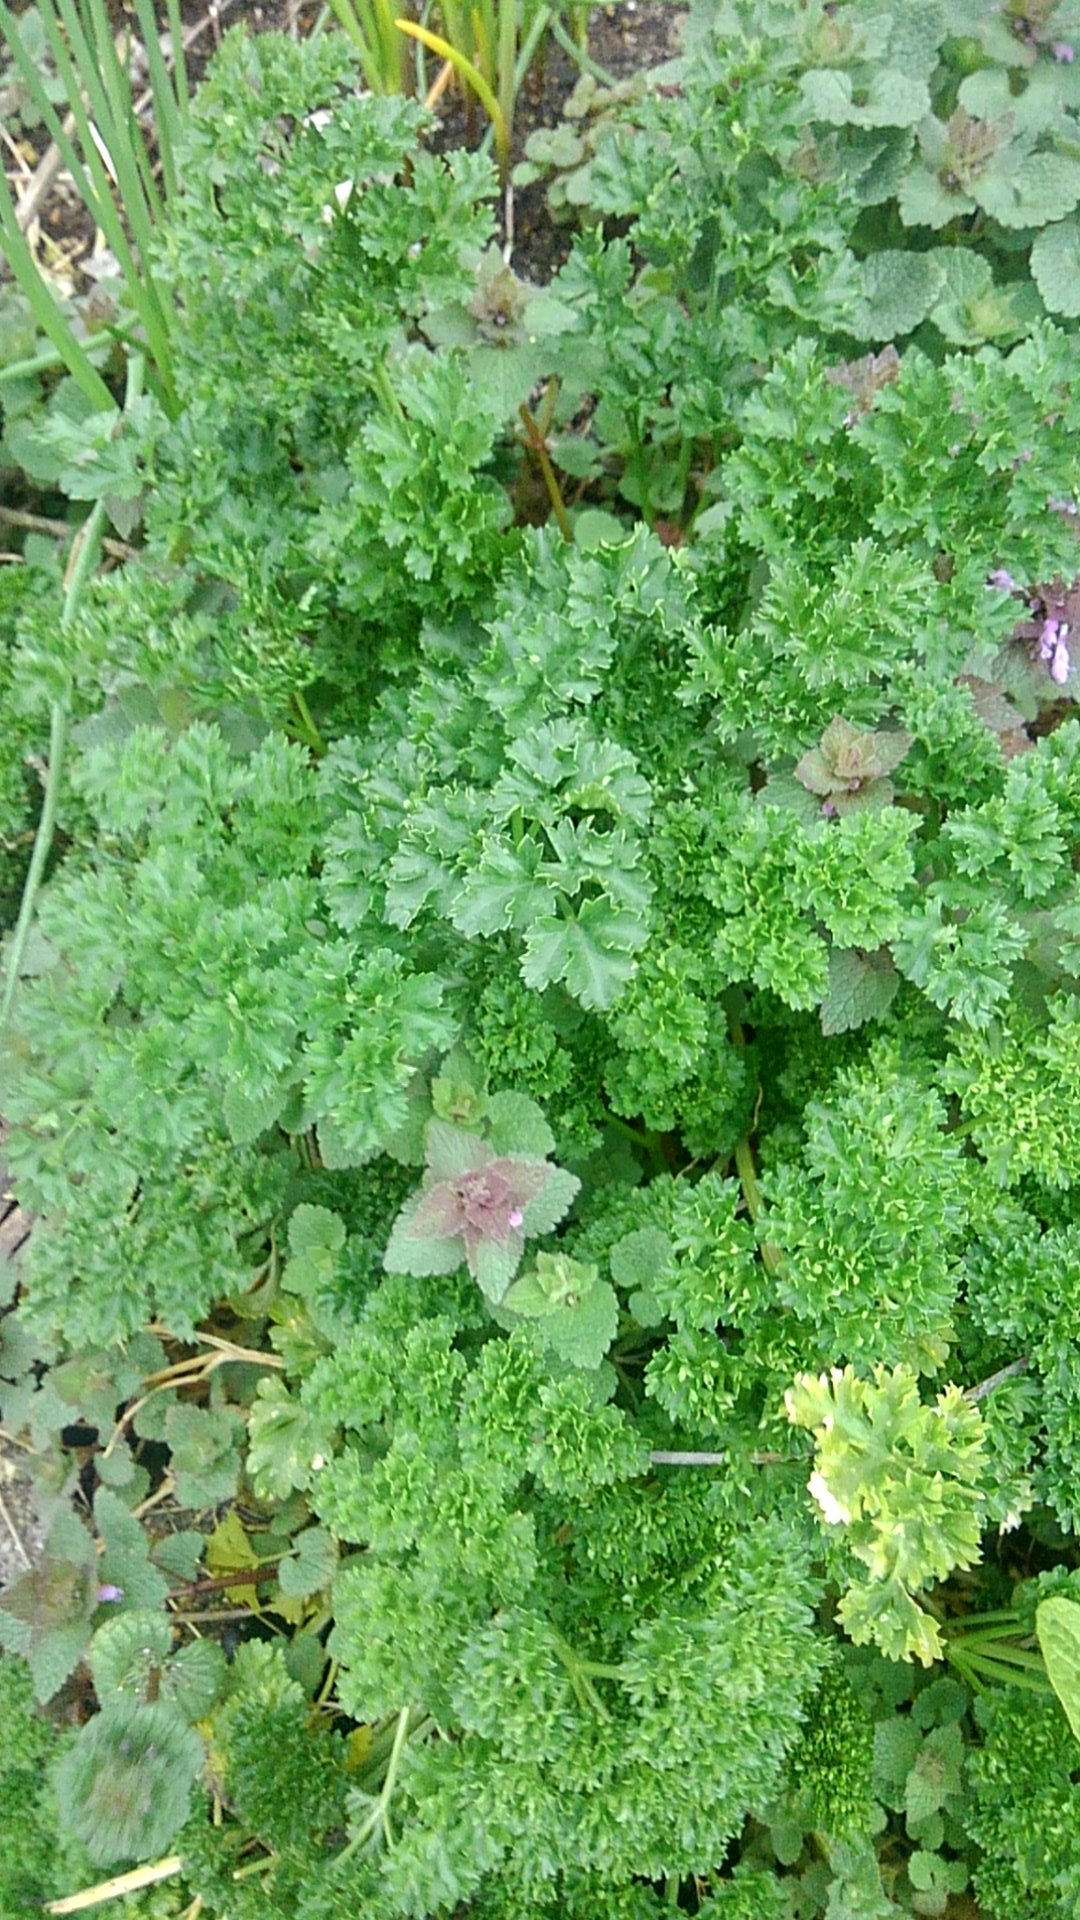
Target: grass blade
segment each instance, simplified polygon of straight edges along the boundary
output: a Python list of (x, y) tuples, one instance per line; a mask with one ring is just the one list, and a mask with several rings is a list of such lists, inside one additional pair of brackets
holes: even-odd
[(95, 410), (113, 408), (115, 402), (101, 375), (93, 365), (57, 300), (41, 275), (28, 242), (19, 225), (6, 178), (0, 169), (0, 235), (4, 256), (16, 282), (29, 303), (37, 325), (51, 342), (61, 361)]
[(136, 14), (144, 43), (153, 102), (153, 122), (156, 130), (166, 200), (177, 193), (178, 179), (175, 154), (184, 115), (163, 55), (152, 8), (146, 0), (135, 0)]
[(453, 66), (455, 71), (472, 89), (491, 119), (503, 178), (508, 170), (510, 152), (509, 129), (498, 100), (483, 76), (476, 67), (462, 52), (440, 36), (412, 22), (398, 18), (396, 25), (400, 31), (418, 40)]

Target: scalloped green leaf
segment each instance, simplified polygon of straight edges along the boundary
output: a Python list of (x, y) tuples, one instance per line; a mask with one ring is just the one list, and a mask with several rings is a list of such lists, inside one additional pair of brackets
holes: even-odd
[(1050, 312), (1070, 318), (1080, 317), (1080, 221), (1073, 217), (1047, 227), (1037, 236), (1032, 248), (1030, 262), (1032, 274), (1046, 307)]
[(944, 278), (941, 266), (933, 252), (920, 253), (899, 249), (884, 249), (872, 254), (862, 263), (864, 307), (859, 317), (859, 333), (864, 338), (876, 341), (890, 341), (910, 332), (922, 322), (940, 293)]

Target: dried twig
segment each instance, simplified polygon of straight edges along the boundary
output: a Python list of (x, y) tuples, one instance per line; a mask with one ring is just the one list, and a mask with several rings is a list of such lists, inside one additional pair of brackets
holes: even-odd
[(57, 1915), (65, 1915), (84, 1911), (91, 1907), (142, 1889), (179, 1874), (184, 1869), (181, 1855), (171, 1855), (111, 1878), (83, 1891), (45, 1904), (44, 1912)]
[(1000, 1369), (976, 1385), (965, 1390), (965, 1397), (973, 1404), (977, 1403), (988, 1395), (1007, 1379), (1018, 1376), (1026, 1371), (1030, 1364), (1027, 1356), (1021, 1356)]
[(27, 1570), (31, 1569), (33, 1564), (1, 1492), (0, 1495), (0, 1516), (3, 1520), (9, 1533), (18, 1556)]
[[(60, 519), (41, 515), (22, 510), (0, 506), (0, 523), (24, 530), (41, 532), (56, 538), (70, 539), (78, 532), (78, 527)], [(138, 550), (127, 542), (106, 538), (101, 542), (105, 552), (118, 559), (127, 560), (135, 556)]]

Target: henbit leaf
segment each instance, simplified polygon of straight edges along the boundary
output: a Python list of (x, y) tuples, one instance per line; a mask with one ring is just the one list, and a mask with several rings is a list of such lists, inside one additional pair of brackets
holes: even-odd
[(1080, 1741), (1080, 1604), (1061, 1596), (1053, 1596), (1041, 1602), (1036, 1609), (1036, 1632), (1051, 1683), (1064, 1710), (1074, 1736)]
[(194, 1724), (205, 1718), (222, 1694), (229, 1673), (224, 1651), (215, 1641), (200, 1639), (178, 1649), (166, 1665), (161, 1681), (160, 1699), (174, 1705), (185, 1721)]
[(1036, 237), (1030, 256), (1031, 272), (1045, 304), (1050, 312), (1070, 318), (1080, 317), (1080, 221), (1075, 216), (1044, 228)]
[(162, 1570), (178, 1579), (188, 1581), (198, 1578), (206, 1543), (205, 1536), (193, 1530), (183, 1530), (164, 1536), (155, 1543), (152, 1550), (152, 1559)]
[(479, 1242), (472, 1253), (471, 1270), (485, 1296), (497, 1305), (502, 1301), (521, 1261), (524, 1250), (524, 1234), (513, 1232), (501, 1240), (486, 1239)]
[(222, 1109), (226, 1127), (231, 1140), (237, 1145), (250, 1145), (274, 1125), (284, 1106), (286, 1095), (284, 1088), (271, 1088), (258, 1092), (232, 1082), (226, 1088), (222, 1097)]
[(822, 1033), (830, 1036), (853, 1030), (873, 1019), (881, 1018), (892, 1003), (900, 984), (900, 979), (887, 948), (869, 954), (857, 948), (834, 948), (830, 950), (828, 986), (821, 1008)]
[(598, 1269), (593, 1265), (580, 1263), (563, 1254), (549, 1254), (541, 1252), (537, 1256), (535, 1268), (516, 1281), (507, 1294), (503, 1303), (506, 1309), (530, 1319), (546, 1317), (568, 1302), (575, 1303), (598, 1282)]
[(288, 1235), (290, 1251), (295, 1255), (324, 1251), (335, 1254), (345, 1246), (346, 1228), (339, 1216), (327, 1208), (306, 1203), (295, 1206), (289, 1221)]
[(398, 1273), (420, 1278), (449, 1274), (465, 1264), (465, 1248), (462, 1236), (425, 1237), (413, 1229), (413, 1217), (419, 1204), (418, 1200), (406, 1204), (395, 1220), (383, 1255), (383, 1266), (388, 1273)]
[(610, 1271), (616, 1285), (628, 1291), (640, 1288), (650, 1290), (669, 1268), (674, 1258), (674, 1249), (671, 1239), (662, 1229), (652, 1226), (634, 1230), (615, 1244), (610, 1253)]
[(130, 1608), (156, 1609), (162, 1606), (168, 1591), (168, 1581), (150, 1561), (150, 1539), (138, 1521), (116, 1495), (106, 1488), (100, 1486), (94, 1500), (94, 1519), (104, 1546), (104, 1553), (99, 1564), (100, 1583), (117, 1587), (124, 1595), (123, 1604)]
[(546, 1159), (555, 1149), (555, 1137), (538, 1103), (522, 1093), (506, 1090), (492, 1095), (488, 1104), (487, 1132), (494, 1151), (499, 1155), (521, 1155)]
[(543, 1189), (524, 1207), (523, 1230), (528, 1237), (537, 1237), (552, 1231), (563, 1218), (580, 1190), (581, 1182), (575, 1175), (560, 1167), (550, 1167)]
[(862, 265), (865, 305), (859, 316), (858, 332), (862, 338), (884, 341), (892, 341), (910, 332), (922, 322), (940, 294), (944, 276), (936, 250), (921, 254), (899, 249), (883, 249), (869, 255)]
[(1080, 161), (1054, 153), (1041, 152), (1027, 155), (1016, 170), (1004, 177), (993, 174), (980, 181), (973, 190), (983, 209), (1003, 227), (1014, 229), (1042, 227), (1051, 222), (1059, 221), (1072, 212), (1080, 201)]
[(492, 1147), (477, 1135), (438, 1119), (433, 1119), (428, 1125), (426, 1133), (426, 1170), (428, 1181), (437, 1182), (457, 1179), (468, 1172), (488, 1166), (496, 1156)]
[(853, 75), (841, 69), (812, 69), (802, 75), (799, 83), (807, 116), (835, 126), (852, 125), (865, 128), (915, 126), (929, 113), (931, 102), (926, 82), (891, 68), (870, 70), (866, 84), (859, 84)]
[(103, 1708), (111, 1697), (146, 1702), (172, 1649), (173, 1631), (164, 1613), (135, 1609), (104, 1622), (95, 1633), (89, 1650), (89, 1663), (99, 1703)]
[(924, 164), (918, 163), (908, 169), (903, 178), (897, 198), (900, 217), (905, 226), (928, 226), (936, 230), (945, 227), (956, 217), (975, 212), (976, 203), (971, 195), (944, 185), (936, 172)]
[(573, 1366), (589, 1370), (600, 1366), (616, 1334), (619, 1310), (617, 1297), (612, 1287), (605, 1282), (600, 1281), (587, 1288), (577, 1299), (569, 1299), (555, 1308), (546, 1316), (533, 1322), (535, 1335), (548, 1347)]
[(278, 1577), (283, 1593), (292, 1598), (307, 1598), (329, 1587), (337, 1568), (339, 1555), (337, 1543), (323, 1527), (315, 1526), (306, 1529), (295, 1538), (292, 1554), (281, 1562)]
[(309, 1296), (317, 1293), (331, 1282), (337, 1269), (337, 1257), (347, 1238), (344, 1222), (329, 1209), (301, 1202), (294, 1210), (289, 1222), (288, 1237), (291, 1257), (286, 1261), (282, 1277), (282, 1286), (289, 1291)]
[(191, 1789), (206, 1757), (203, 1743), (172, 1708), (163, 1704), (136, 1706), (117, 1702), (88, 1722), (60, 1761), (55, 1777), (62, 1827), (76, 1834), (95, 1863), (105, 1866), (121, 1859), (147, 1859), (163, 1851), (189, 1815)]

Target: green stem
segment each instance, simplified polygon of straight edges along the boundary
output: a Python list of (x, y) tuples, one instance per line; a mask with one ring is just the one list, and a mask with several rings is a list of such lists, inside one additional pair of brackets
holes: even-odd
[(604, 1678), (610, 1679), (621, 1683), (625, 1677), (624, 1670), (620, 1665), (598, 1662), (586, 1659), (579, 1659), (578, 1665), (581, 1672), (591, 1677)]
[[(764, 1210), (764, 1201), (757, 1175), (749, 1136), (744, 1136), (736, 1145), (734, 1152), (735, 1163), (748, 1213), (755, 1224)], [(780, 1272), (782, 1265), (782, 1256), (778, 1247), (770, 1241), (762, 1240), (761, 1245), (762, 1260), (768, 1272), (774, 1275)]]
[(65, 364), (64, 358), (54, 346), (22, 361), (12, 362), (0, 369), (0, 386), (33, 377), (40, 373), (48, 371)]
[(564, 501), (545, 442), (536, 420), (524, 402), (519, 405), (519, 412), (529, 443), (541, 472), (556, 522), (563, 540), (568, 543), (573, 543), (573, 531)]
[[(12, 939), (3, 999), (0, 1005), (0, 1032), (6, 1026), (10, 1017), (40, 885), (51, 846), (55, 826), (69, 715), (66, 701), (56, 701), (52, 704), (47, 777), (43, 802), (18, 917)], [(91, 552), (93, 538), (99, 531), (105, 511), (100, 501), (80, 532), (85, 536), (79, 551)]]
[[(734, 1159), (748, 1213), (752, 1222), (756, 1223), (764, 1210), (765, 1205), (757, 1175), (749, 1131), (735, 1146)], [(782, 1269), (782, 1254), (773, 1242), (761, 1241), (762, 1260), (768, 1272), (775, 1275)], [(739, 1048), (746, 1048), (746, 1037), (740, 1021), (733, 1015), (730, 1019), (730, 1031), (733, 1044)]]
[(244, 1866), (233, 1871), (231, 1877), (233, 1881), (240, 1881), (249, 1877), (263, 1872), (275, 1865), (279, 1857), (276, 1853), (269, 1853)]
[(299, 725), (295, 729), (318, 758), (322, 758), (327, 751), (326, 744), (312, 717), (304, 695), (301, 691), (295, 690), (292, 696), (293, 703), (297, 713)]
[[(0, 1031), (8, 1025), (39, 892), (52, 843), (58, 807), (69, 721), (69, 703), (67, 697), (52, 702), (48, 768), (43, 801), (18, 916), (11, 940), (3, 997), (0, 1003)], [(71, 624), (98, 554), (106, 515), (104, 500), (98, 500), (74, 538), (65, 576), (65, 593), (59, 622), (62, 630)], [(125, 409), (141, 395), (146, 363), (140, 354), (128, 361)]]
[(557, 14), (551, 20), (550, 29), (552, 36), (565, 53), (585, 72), (589, 74), (606, 87), (614, 87), (618, 84), (615, 76), (596, 62), (578, 42), (567, 31)]
[(645, 1152), (654, 1171), (665, 1174), (668, 1170), (668, 1165), (661, 1142), (661, 1136), (637, 1128), (609, 1110), (606, 1114), (606, 1123)]
[(347, 1859), (376, 1835), (380, 1827), (388, 1847), (394, 1845), (389, 1820), (389, 1811), (393, 1796), (402, 1752), (409, 1733), (409, 1723), (413, 1709), (407, 1706), (402, 1708), (398, 1715), (385, 1778), (376, 1804), (365, 1818), (357, 1832), (337, 1857), (339, 1863)]
[(381, 359), (376, 359), (370, 379), (386, 410), (399, 419), (404, 417), (404, 410), (391, 382), (386, 366)]
[(639, 438), (635, 436), (630, 466), (637, 483), (639, 495), (639, 509), (646, 526), (652, 527), (653, 513), (648, 477), (647, 464), (644, 446)]

